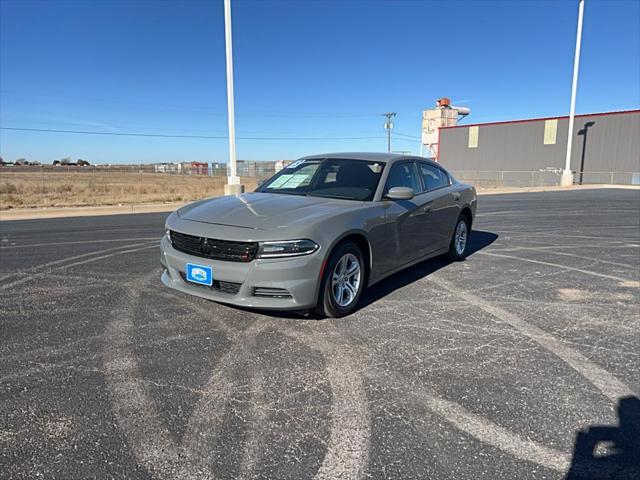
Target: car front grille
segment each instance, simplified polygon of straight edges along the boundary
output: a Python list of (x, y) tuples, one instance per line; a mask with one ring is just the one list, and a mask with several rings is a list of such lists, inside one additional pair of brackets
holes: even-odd
[(185, 272), (179, 272), (183, 280), (190, 285), (198, 287), (209, 290), (214, 290), (223, 293), (231, 295), (236, 295), (239, 291), (242, 284), (240, 283), (224, 281), (214, 280), (213, 281), (211, 286), (194, 283), (188, 281)]
[(214, 239), (184, 234), (170, 230), (170, 237), (173, 248), (184, 253), (204, 258), (226, 261), (241, 262), (249, 262), (254, 259), (257, 252), (258, 246), (258, 242), (240, 242)]

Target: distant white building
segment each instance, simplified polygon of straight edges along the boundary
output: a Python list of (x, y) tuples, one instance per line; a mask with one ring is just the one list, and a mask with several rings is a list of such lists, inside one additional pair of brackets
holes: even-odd
[(281, 170), (291, 163), (293, 162), (290, 160), (279, 160), (275, 162), (275, 172), (277, 172)]
[(156, 173), (182, 173), (182, 163), (162, 163), (160, 164), (155, 164), (154, 167)]

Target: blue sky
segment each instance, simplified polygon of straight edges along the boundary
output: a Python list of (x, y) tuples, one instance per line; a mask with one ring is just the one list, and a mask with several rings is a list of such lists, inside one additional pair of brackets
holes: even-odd
[[(233, 19), (238, 159), (272, 160), (328, 151), (360, 150), (385, 151), (382, 112), (397, 111), (396, 132), (418, 136), (422, 109), (431, 107), (437, 97), (446, 96), (473, 109), (467, 123), (568, 114), (578, 1), (284, 1), (233, 0)], [(227, 132), (223, 1), (56, 1), (0, 0), (0, 126), (7, 127), (175, 135), (225, 136)], [(586, 0), (577, 112), (583, 113), (640, 108), (640, 2)], [(0, 153), (7, 161), (22, 157), (48, 163), (60, 157), (84, 158), (96, 163), (126, 163), (172, 161), (227, 161), (227, 139), (169, 138), (85, 135), (0, 130)], [(418, 152), (418, 140), (395, 138), (393, 149)], [(374, 137), (339, 141), (336, 137)]]

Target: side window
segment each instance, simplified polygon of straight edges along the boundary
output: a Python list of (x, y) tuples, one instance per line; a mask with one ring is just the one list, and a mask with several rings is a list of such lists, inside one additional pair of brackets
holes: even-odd
[(428, 191), (443, 187), (450, 184), (447, 174), (439, 168), (428, 164), (420, 163), (419, 165), (420, 173), (422, 176), (426, 191)]
[(418, 178), (415, 169), (413, 162), (407, 162), (405, 163), (395, 164), (390, 171), (387, 180), (384, 191), (385, 195), (392, 187), (407, 187), (412, 188), (418, 194), (422, 189)]

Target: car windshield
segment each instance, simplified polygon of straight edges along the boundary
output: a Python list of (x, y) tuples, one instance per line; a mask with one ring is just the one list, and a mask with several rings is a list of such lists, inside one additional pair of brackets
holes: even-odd
[(268, 180), (255, 191), (260, 192), (312, 196), (363, 201), (372, 201), (384, 168), (384, 163), (371, 161), (329, 158), (331, 159), (307, 159), (299, 160), (289, 165)]

